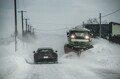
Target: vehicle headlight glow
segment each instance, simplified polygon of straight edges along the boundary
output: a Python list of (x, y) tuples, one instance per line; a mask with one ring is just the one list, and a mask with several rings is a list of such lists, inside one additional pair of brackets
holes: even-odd
[(88, 39), (91, 38), (87, 35), (86, 34), (85, 39)]
[(73, 35), (69, 36), (73, 39), (75, 38), (75, 35)]

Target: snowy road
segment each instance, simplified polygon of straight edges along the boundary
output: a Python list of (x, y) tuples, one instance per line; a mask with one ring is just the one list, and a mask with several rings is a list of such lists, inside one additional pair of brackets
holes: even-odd
[[(83, 67), (81, 67), (79, 66), (74, 68), (72, 65), (72, 67), (70, 66), (66, 66), (63, 64), (55, 64), (57, 65), (53, 64), (45, 64), (41, 65), (34, 65), (30, 71), (29, 75), (24, 79), (81, 79), (86, 78), (84, 79), (89, 79), (89, 77), (94, 78), (95, 78), (96, 74), (95, 74), (87, 69)], [(78, 68), (79, 67), (81, 68)], [(87, 74), (88, 73), (90, 74)]]
[(67, 58), (68, 59), (64, 58), (62, 58), (60, 59), (58, 64), (33, 64), (29, 65), (28, 63), (28, 67), (30, 68), (23, 70), (25, 69), (21, 70), (20, 70), (16, 72), (15, 72), (11, 75), (6, 78), (6, 77), (3, 79), (91, 79), (89, 78), (94, 79), (120, 79), (120, 72), (117, 72), (113, 69), (106, 68), (101, 65), (94, 62), (93, 64), (92, 60), (87, 60), (80, 58), (69, 58), (71, 59)]
[[(0, 68), (0, 79), (120, 79), (120, 55), (119, 50), (120, 52), (120, 46), (109, 42), (103, 39), (94, 39), (93, 42), (94, 48), (91, 49), (83, 52), (81, 55), (81, 57), (75, 56), (77, 55), (73, 52), (72, 52), (68, 55), (64, 55), (64, 51), (63, 46), (66, 42), (65, 43), (66, 36), (62, 35), (52, 35), (44, 34), (46, 35), (41, 34), (39, 39), (27, 45), (26, 43), (25, 48), (26, 49), (23, 49), (23, 45), (19, 40), (19, 48), (18, 52), (14, 53), (13, 46), (14, 48), (14, 43), (12, 43), (9, 45), (4, 45), (0, 46), (1, 57), (0, 60), (1, 65)], [(39, 47), (44, 47), (46, 46), (50, 46), (57, 50), (58, 50), (59, 59), (58, 64), (29, 64), (25, 62), (24, 58), (26, 58), (31, 62), (33, 62), (33, 55), (32, 51), (37, 49)], [(43, 37), (47, 35), (49, 36), (47, 37)], [(63, 39), (60, 38), (63, 37)], [(53, 42), (54, 40), (54, 44)]]
[(58, 63), (60, 64), (44, 64), (32, 65), (32, 67), (27, 76), (25, 79), (91, 79), (89, 78), (94, 79), (120, 79), (120, 72), (117, 72), (111, 69), (108, 69), (96, 64), (90, 64), (90, 62), (86, 61), (82, 60), (84, 61), (82, 61), (78, 59), (64, 59), (60, 62)]

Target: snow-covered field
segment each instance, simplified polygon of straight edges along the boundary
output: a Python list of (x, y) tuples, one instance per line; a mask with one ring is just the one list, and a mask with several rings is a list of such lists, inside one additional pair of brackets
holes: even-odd
[[(100, 38), (96, 39), (93, 39), (93, 42), (94, 48), (88, 50), (83, 52), (81, 55), (81, 57), (75, 56), (77, 55), (73, 52), (72, 51), (69, 55), (65, 55), (64, 52), (64, 44), (67, 43), (67, 39), (65, 34), (64, 31), (62, 32), (57, 34), (55, 33), (51, 33), (37, 32), (36, 35), (37, 36), (35, 40), (33, 39), (26, 43), (25, 42), (23, 43), (19, 38), (18, 41), (18, 50), (16, 53), (14, 50), (14, 42), (13, 42), (9, 44), (0, 45), (0, 79), (120, 79), (120, 45), (115, 44), (111, 43), (106, 40)], [(26, 59), (30, 62), (33, 62), (33, 51), (40, 47), (51, 47), (58, 51), (59, 59), (59, 63), (57, 64), (40, 64), (34, 65), (36, 64), (30, 64), (26, 63), (24, 59)]]

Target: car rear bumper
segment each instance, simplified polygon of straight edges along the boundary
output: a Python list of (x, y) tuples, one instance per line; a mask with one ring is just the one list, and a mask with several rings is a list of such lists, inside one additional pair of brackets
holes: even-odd
[(56, 62), (57, 60), (57, 58), (43, 58), (37, 59), (38, 58), (34, 59), (36, 63), (37, 62)]

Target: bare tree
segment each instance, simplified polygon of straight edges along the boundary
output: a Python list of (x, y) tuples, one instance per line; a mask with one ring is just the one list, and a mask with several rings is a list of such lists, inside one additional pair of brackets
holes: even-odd
[[(97, 18), (89, 18), (86, 23), (89, 24), (99, 24), (99, 22)], [(103, 23), (101, 24), (107, 24), (107, 21), (105, 20), (101, 22)]]
[(102, 24), (108, 24), (108, 23), (105, 19), (104, 21), (103, 19)]

